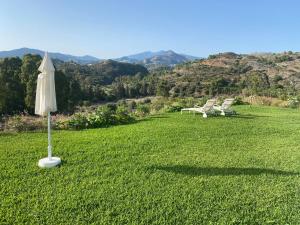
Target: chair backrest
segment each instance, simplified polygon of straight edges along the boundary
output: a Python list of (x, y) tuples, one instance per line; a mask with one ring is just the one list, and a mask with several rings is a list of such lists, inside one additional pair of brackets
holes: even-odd
[(225, 99), (221, 107), (223, 111), (224, 110), (225, 110), (231, 107), (234, 102), (234, 99), (232, 98), (228, 98), (230, 99)]
[(207, 112), (207, 111), (211, 110), (216, 103), (216, 99), (209, 99), (211, 100), (207, 100), (207, 101), (203, 107), (203, 111)]

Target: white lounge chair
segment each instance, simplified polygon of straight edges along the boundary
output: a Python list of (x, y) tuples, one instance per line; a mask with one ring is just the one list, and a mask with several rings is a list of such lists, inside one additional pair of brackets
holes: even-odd
[(184, 111), (188, 111), (189, 113), (192, 112), (195, 114), (196, 113), (202, 113), (204, 118), (207, 118), (207, 113), (214, 112), (213, 106), (215, 105), (216, 101), (216, 99), (212, 99), (208, 100), (202, 107), (200, 107), (196, 105), (195, 104), (194, 108), (183, 108), (181, 111), (181, 115), (183, 112)]
[(213, 108), (215, 111), (220, 111), (221, 113), (221, 115), (225, 116), (226, 114), (230, 114), (234, 112), (231, 108), (232, 104), (234, 103), (234, 99), (232, 98), (228, 98), (227, 100), (226, 98), (221, 106), (219, 105), (214, 105)]

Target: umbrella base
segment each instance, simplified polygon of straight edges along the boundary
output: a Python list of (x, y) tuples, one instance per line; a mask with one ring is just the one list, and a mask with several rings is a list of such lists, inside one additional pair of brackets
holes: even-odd
[(60, 164), (61, 163), (61, 159), (58, 157), (51, 157), (50, 161), (48, 157), (45, 158), (41, 159), (40, 159), (38, 163), (38, 166), (41, 168), (51, 168), (56, 166)]

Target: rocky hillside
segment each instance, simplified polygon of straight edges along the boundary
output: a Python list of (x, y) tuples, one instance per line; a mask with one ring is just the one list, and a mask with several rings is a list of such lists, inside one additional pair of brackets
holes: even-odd
[(164, 95), (176, 97), (181, 96), (189, 96), (198, 97), (210, 95), (237, 95), (241, 94), (250, 95), (260, 95), (276, 97), (287, 99), (291, 96), (299, 95), (300, 89), (300, 53), (287, 52), (272, 54), (267, 53), (263, 54), (237, 54), (229, 52), (210, 56), (207, 58), (185, 63), (178, 65), (171, 69), (159, 72), (155, 71), (156, 76), (158, 80), (158, 88), (163, 91)]
[(270, 82), (275, 79), (280, 80), (281, 83), (293, 82), (300, 89), (300, 53), (286, 52), (275, 54), (276, 53), (253, 54), (245, 55), (247, 54), (223, 53), (209, 56), (207, 59), (204, 59), (178, 66), (172, 72), (183, 75), (196, 75), (201, 74), (209, 80), (212, 78), (221, 76), (233, 79), (249, 75), (255, 73), (268, 76), (267, 77)]

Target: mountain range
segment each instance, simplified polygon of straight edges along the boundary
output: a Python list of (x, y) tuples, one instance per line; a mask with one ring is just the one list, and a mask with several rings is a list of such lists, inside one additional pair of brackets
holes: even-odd
[[(195, 60), (196, 59), (200, 59), (200, 57), (197, 57), (183, 54), (179, 54), (171, 50), (165, 51), (156, 51), (158, 52), (146, 51), (141, 53), (125, 56), (119, 58), (113, 59), (116, 61), (143, 65), (149, 69), (155, 68), (163, 66), (173, 67), (175, 65), (186, 62)], [(72, 61), (81, 64), (93, 64), (104, 60), (93, 56), (88, 55), (82, 56), (77, 56), (66, 54), (60, 53), (48, 52), (51, 58), (60, 60), (66, 62)], [(44, 51), (38, 49), (24, 48), (21, 48), (8, 51), (0, 51), (0, 58), (11, 57), (18, 57), (22, 58), (26, 54), (37, 54), (42, 56), (44, 55)]]
[[(99, 59), (95, 57), (87, 55), (83, 56), (77, 56), (66, 54), (61, 53), (57, 53), (49, 52), (49, 55), (54, 59), (58, 59), (64, 61), (64, 62), (73, 61), (80, 64), (86, 64), (99, 61)], [(24, 55), (29, 54), (35, 54), (43, 56), (45, 53), (45, 51), (40, 50), (36, 49), (26, 48), (18, 48), (20, 49), (16, 49), (8, 51), (0, 51), (0, 58), (11, 57), (18, 57), (22, 58)]]
[(163, 51), (154, 52), (148, 51), (137, 54), (126, 56), (119, 58), (115, 59), (116, 61), (123, 62), (139, 64), (143, 65), (149, 69), (154, 69), (158, 67), (165, 66), (173, 67), (174, 66), (185, 62), (192, 61), (196, 59), (200, 59), (200, 57), (196, 57), (183, 54), (179, 54), (171, 50), (165, 51), (161, 50)]

